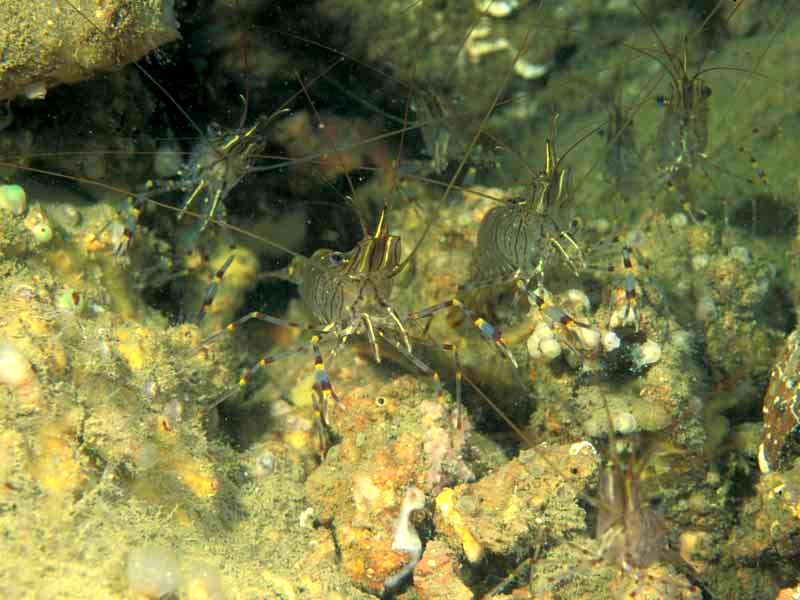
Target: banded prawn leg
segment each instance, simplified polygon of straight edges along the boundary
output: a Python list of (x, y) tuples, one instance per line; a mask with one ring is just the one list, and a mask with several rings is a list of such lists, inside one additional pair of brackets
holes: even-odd
[[(456, 428), (461, 429), (463, 421), (462, 408), (463, 386), (464, 374), (457, 347), (453, 343), (430, 340), (433, 345), (450, 354), (452, 358), (455, 377)], [(432, 377), (434, 381), (437, 401), (441, 403), (444, 398), (444, 391), (438, 371), (432, 369), (412, 353), (407, 350), (400, 344), (389, 338), (381, 331), (380, 336), (423, 373)], [(469, 382), (472, 386), (480, 392), (476, 385)]]
[[(132, 243), (143, 211), (146, 204), (153, 201), (152, 196), (168, 193), (176, 190), (166, 187), (157, 189), (152, 181), (148, 181), (144, 191), (133, 194), (128, 199), (130, 205), (125, 216), (121, 231), (118, 236), (112, 232), (112, 244), (117, 237), (112, 253), (118, 258), (125, 256)], [(115, 219), (108, 222), (93, 236), (95, 240), (99, 239), (103, 232), (115, 226)], [(202, 215), (190, 211), (189, 214), (197, 218), (202, 218)], [(157, 202), (158, 206), (168, 206), (160, 202)]]
[(232, 264), (235, 258), (235, 254), (231, 254), (226, 259), (222, 266), (214, 273), (212, 281), (209, 285), (204, 294), (201, 305), (195, 318), (195, 323), (200, 323), (203, 319), (207, 310), (212, 304), (221, 284), (225, 274)]
[[(373, 289), (372, 297), (385, 311), (388, 316), (399, 332), (406, 352), (410, 354), (413, 352), (408, 333), (402, 323), (395, 308), (384, 299), (377, 289)], [(373, 324), (373, 316), (366, 312), (362, 312), (359, 316), (364, 325), (368, 340), (373, 349), (373, 354), (377, 364), (381, 364), (382, 360), (376, 336), (376, 329)], [(334, 358), (349, 339), (350, 333), (346, 332), (340, 336), (337, 344), (330, 354), (330, 361)], [(365, 288), (371, 283), (368, 279), (360, 290), (359, 294), (353, 302), (354, 306), (358, 305), (364, 296)]]
[[(441, 401), (443, 397), (444, 392), (439, 373), (405, 348), (404, 345), (393, 339), (388, 335), (386, 331), (379, 329), (377, 332), (380, 338), (392, 347), (418, 369), (422, 373), (431, 377), (434, 381), (437, 399)], [(459, 412), (461, 408), (462, 387), (463, 373), (460, 360), (457, 349), (453, 344), (445, 342), (432, 341), (432, 344), (452, 354), (454, 363), (456, 383), (456, 402)], [(460, 421), (460, 411), (459, 413), (459, 423)]]
[(635, 331), (639, 332), (641, 317), (638, 305), (643, 292), (638, 279), (638, 264), (649, 268), (648, 264), (637, 250), (626, 243), (622, 248), (622, 269), (616, 269), (610, 266), (609, 271), (618, 270), (622, 272), (621, 282), (613, 288), (610, 301), (611, 309), (608, 326), (613, 329), (624, 327), (633, 326)]
[[(130, 205), (125, 216), (121, 231), (118, 236), (112, 229), (112, 242), (118, 237), (112, 252), (114, 256), (118, 258), (125, 256), (132, 242), (142, 211), (147, 200), (145, 193), (132, 194), (129, 199)], [(98, 231), (92, 237), (92, 241), (99, 241), (102, 234), (106, 231), (115, 227), (115, 220), (111, 219)]]
[[(258, 370), (284, 359), (310, 350), (313, 356), (314, 374), (314, 382), (312, 386), (312, 407), (320, 448), (320, 452), (323, 456), (330, 444), (326, 429), (330, 404), (340, 405), (339, 398), (334, 389), (325, 365), (325, 361), (320, 346), (325, 337), (332, 334), (337, 335), (341, 339), (345, 334), (336, 333), (336, 323), (331, 323), (321, 328), (312, 326), (271, 316), (259, 311), (254, 310), (200, 341), (200, 348), (207, 346), (225, 334), (236, 330), (246, 323), (254, 320), (279, 326), (313, 333), (309, 341), (292, 349), (274, 354), (264, 355), (244, 370), (238, 382), (237, 388), (211, 405), (209, 410), (225, 402), (251, 383)], [(220, 269), (219, 276), (209, 288), (205, 298), (213, 300), (212, 287), (216, 292), (216, 286), (224, 274), (224, 269)], [(226, 269), (232, 261), (232, 256), (226, 262)], [(210, 300), (204, 306), (212, 304)]]
[[(550, 294), (541, 284), (541, 280), (536, 288), (531, 290), (528, 281), (521, 277), (518, 271), (513, 274), (514, 285), (528, 300), (532, 307), (536, 307), (543, 318), (548, 329), (555, 329), (559, 336), (560, 341), (566, 345), (574, 354), (594, 353), (603, 345), (615, 345), (610, 340), (604, 342), (602, 334), (598, 329), (590, 324), (576, 319), (565, 309), (552, 301)], [(541, 263), (537, 268), (537, 272), (541, 274)]]
[[(322, 328), (309, 327), (300, 323), (277, 318), (257, 311), (253, 311), (202, 340), (200, 346), (206, 346), (226, 333), (234, 331), (249, 321), (255, 320), (285, 327), (314, 332), (308, 343), (283, 352), (263, 356), (250, 367), (245, 370), (239, 380), (237, 390), (247, 386), (253, 379), (258, 369), (268, 366), (285, 358), (308, 351), (309, 345), (314, 358), (314, 377), (312, 401), (314, 421), (318, 436), (322, 456), (331, 444), (325, 428), (329, 423), (329, 409), (331, 405), (341, 406), (341, 402), (332, 385), (321, 349), (324, 338), (332, 334), (338, 336), (337, 349), (343, 346), (349, 336), (358, 333), (358, 324), (369, 323), (367, 337), (375, 349), (379, 340), (388, 344), (410, 362), (422, 373), (433, 378), (435, 384), (437, 399), (442, 400), (444, 393), (439, 373), (421, 360), (405, 347), (405, 343), (395, 340), (382, 328), (374, 327), (368, 315), (361, 321), (341, 332), (336, 331), (336, 323), (331, 323)], [(456, 401), (458, 409), (458, 427), (461, 423), (462, 369), (457, 349), (454, 344), (433, 342), (452, 355), (455, 369), (456, 389)], [(233, 392), (214, 403), (212, 408), (232, 397), (237, 392)], [(334, 357), (333, 350), (329, 356), (329, 366)]]
[(501, 356), (512, 364), (515, 370), (519, 369), (519, 365), (505, 342), (499, 329), (481, 317), (457, 298), (451, 298), (451, 299), (431, 306), (427, 308), (409, 313), (405, 319), (409, 321), (418, 321), (432, 316), (438, 312), (451, 308), (458, 308), (462, 313), (478, 330), (481, 334), (484, 340), (496, 347)]
[[(639, 281), (640, 277), (639, 265), (649, 269), (650, 265), (642, 254), (633, 246), (625, 241), (619, 251), (620, 264), (586, 264), (587, 269), (605, 273), (619, 274), (618, 280), (614, 283), (610, 293), (608, 327), (612, 329), (632, 327), (635, 332), (639, 332), (641, 323), (640, 300), (643, 295), (643, 291)], [(613, 240), (601, 242), (601, 244), (613, 244), (621, 241), (617, 235)]]
[[(112, 252), (115, 257), (122, 257), (126, 255), (133, 241), (145, 204), (153, 202), (153, 197), (179, 191), (185, 191), (181, 186), (167, 182), (168, 184), (159, 185), (150, 179), (145, 185), (145, 190), (134, 194), (129, 197), (130, 205), (125, 216), (119, 236), (112, 234), (112, 242), (118, 237)], [(188, 210), (190, 202), (187, 202), (183, 208), (176, 209), (158, 201), (157, 206), (171, 208), (179, 213), (179, 219), (188, 214), (201, 221), (201, 232), (211, 222), (220, 222), (215, 218), (214, 210), (206, 213), (198, 213)], [(112, 220), (107, 223), (94, 235), (94, 239), (99, 239), (103, 232), (114, 226), (116, 220)], [(196, 190), (200, 190), (205, 183), (197, 184)]]

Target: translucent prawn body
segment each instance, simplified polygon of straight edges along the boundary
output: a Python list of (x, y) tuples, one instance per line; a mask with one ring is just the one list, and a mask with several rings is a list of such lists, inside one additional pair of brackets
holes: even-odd
[(386, 313), (386, 309), (381, 307), (391, 296), (393, 285), (393, 275), (399, 270), (401, 263), (401, 246), (399, 236), (382, 235), (383, 227), (379, 225), (375, 235), (364, 239), (351, 251), (344, 253), (326, 249), (317, 250), (309, 259), (295, 258), (290, 269), (290, 278), (297, 283), (300, 295), (316, 319), (323, 323), (345, 322), (361, 313)]
[(625, 568), (631, 567), (644, 568), (661, 558), (666, 542), (664, 524), (660, 517), (650, 508), (642, 494), (640, 484), (640, 471), (634, 466), (617, 462), (608, 465), (600, 471), (597, 522), (597, 537), (600, 541), (604, 559), (610, 563), (621, 565)]
[(656, 143), (659, 153), (659, 160), (663, 168), (669, 171), (689, 171), (708, 146), (708, 127), (709, 99), (711, 95), (711, 88), (700, 78), (696, 75), (690, 77), (687, 72), (687, 52), (684, 48), (683, 60), (674, 59), (677, 65), (673, 65), (674, 71), (670, 70), (672, 78), (671, 93), (668, 98), (662, 98), (660, 103), (665, 106), (665, 113), (656, 134)]
[(536, 176), (530, 187), (530, 194), (528, 198), (492, 208), (485, 216), (481, 223), (478, 234), (478, 243), (473, 258), (472, 270), (474, 282), (496, 281), (517, 273), (525, 282), (541, 272), (542, 266), (549, 261), (554, 250), (559, 250), (570, 260), (559, 239), (569, 239), (560, 223), (567, 218), (566, 209), (571, 199), (568, 169), (562, 169), (552, 141), (548, 139), (545, 145), (545, 167)]
[(269, 119), (260, 117), (254, 125), (242, 132), (227, 136), (212, 126), (209, 138), (201, 142), (193, 151), (189, 162), (178, 173), (180, 179), (155, 186), (176, 189), (185, 193), (184, 201), (179, 217), (191, 208), (200, 214), (201, 218), (194, 221), (192, 226), (195, 236), (202, 232), (212, 219), (224, 218), (225, 209), (224, 200), (251, 169), (257, 156), (263, 151), (265, 144), (263, 137), (256, 134), (258, 130)]

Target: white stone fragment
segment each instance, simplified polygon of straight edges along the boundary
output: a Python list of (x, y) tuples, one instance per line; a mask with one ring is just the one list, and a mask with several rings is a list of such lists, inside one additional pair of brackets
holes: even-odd
[(612, 331), (607, 331), (603, 336), (602, 341), (602, 345), (605, 352), (612, 352), (620, 347), (621, 341), (619, 337), (616, 333)]
[(413, 511), (422, 509), (425, 505), (425, 496), (423, 492), (415, 487), (410, 487), (406, 493), (401, 508), (401, 512), (396, 525), (392, 545), (393, 550), (408, 552), (412, 553), (421, 551), (421, 541), (418, 534), (410, 520), (410, 516)]
[(299, 524), (301, 528), (308, 529), (313, 529), (314, 527), (315, 515), (313, 507), (308, 506), (300, 515), (299, 518)]

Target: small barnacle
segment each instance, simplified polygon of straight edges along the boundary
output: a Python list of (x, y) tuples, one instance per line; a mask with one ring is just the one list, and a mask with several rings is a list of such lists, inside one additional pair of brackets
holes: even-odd
[(557, 357), (561, 354), (561, 347), (558, 341), (553, 338), (543, 339), (539, 348), (542, 355), (547, 359), (551, 360)]
[(670, 216), (669, 221), (670, 225), (675, 229), (680, 229), (687, 226), (689, 222), (687, 215), (683, 212), (676, 212)]
[(569, 450), (569, 454), (573, 456), (589, 454), (597, 455), (597, 451), (591, 442), (585, 440), (571, 444)]
[(634, 369), (639, 370), (643, 369), (661, 360), (662, 352), (661, 346), (656, 342), (649, 340), (639, 345), (634, 347), (631, 353)]
[(71, 287), (67, 287), (60, 293), (56, 296), (55, 303), (56, 307), (62, 310), (80, 314), (86, 306), (86, 302), (85, 295)]
[(15, 396), (18, 409), (24, 412), (34, 411), (38, 409), (42, 403), (42, 390), (37, 376), (27, 358), (9, 343), (0, 340), (0, 383), (8, 387)]
[[(151, 404), (159, 398), (160, 394), (160, 388), (156, 380), (150, 377), (142, 386), (142, 396)], [(166, 417), (166, 415), (168, 403), (164, 411)]]
[(11, 292), (14, 299), (19, 301), (26, 302), (37, 301), (37, 290), (30, 285), (20, 284), (12, 287)]
[(274, 472), (276, 459), (273, 453), (267, 450), (261, 453), (256, 459), (254, 463), (253, 474), (257, 479), (261, 479), (270, 475)]
[(695, 272), (703, 271), (708, 265), (710, 261), (710, 255), (703, 253), (692, 256), (691, 260), (691, 264), (692, 268)]
[(37, 243), (44, 244), (52, 240), (53, 235), (53, 231), (48, 218), (40, 206), (34, 206), (30, 211), (24, 222), (25, 227), (32, 233)]
[(546, 323), (539, 322), (534, 331), (528, 340), (527, 344), (529, 355), (533, 358), (543, 357), (548, 360), (552, 360), (558, 357), (561, 353), (561, 347), (552, 330)]
[(620, 412), (622, 413), (615, 414), (612, 420), (615, 430), (619, 433), (624, 435), (632, 433), (638, 428), (638, 424), (634, 414), (627, 412)]
[(574, 329), (574, 332), (582, 347), (588, 351), (593, 351), (597, 349), (601, 342), (601, 333), (596, 329), (578, 324)]
[(621, 345), (621, 341), (619, 337), (616, 333), (612, 331), (608, 331), (603, 335), (602, 342), (602, 346), (605, 352), (612, 352), (618, 349)]
[(74, 205), (63, 205), (58, 207), (58, 216), (57, 220), (69, 227), (77, 227), (81, 221), (81, 213)]

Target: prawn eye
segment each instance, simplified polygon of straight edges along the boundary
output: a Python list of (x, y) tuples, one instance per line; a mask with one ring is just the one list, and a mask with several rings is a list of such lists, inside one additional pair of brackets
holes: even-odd
[(328, 257), (328, 259), (332, 266), (336, 267), (341, 266), (344, 262), (344, 257), (342, 253), (338, 252), (331, 252)]

